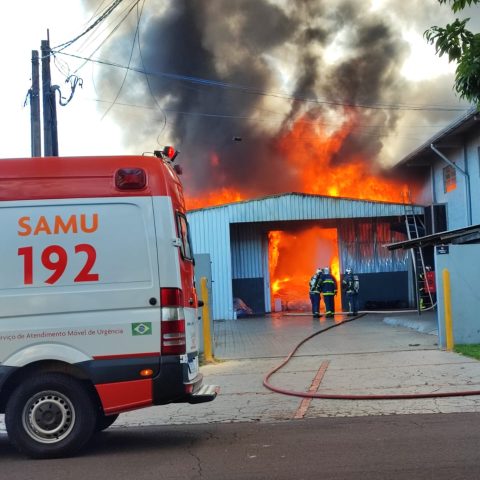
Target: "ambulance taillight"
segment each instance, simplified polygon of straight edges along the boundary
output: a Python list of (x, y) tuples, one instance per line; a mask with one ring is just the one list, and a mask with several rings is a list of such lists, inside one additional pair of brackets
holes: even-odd
[(160, 292), (162, 315), (161, 332), (161, 351), (162, 355), (182, 355), (186, 353), (185, 317), (183, 305), (183, 292), (177, 288), (162, 288)]

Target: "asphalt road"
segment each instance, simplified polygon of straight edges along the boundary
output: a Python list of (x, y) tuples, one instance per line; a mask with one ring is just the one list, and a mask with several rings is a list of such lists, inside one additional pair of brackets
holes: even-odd
[(117, 480), (202, 479), (211, 480), (300, 479), (364, 479), (373, 480), (478, 479), (480, 468), (480, 413), (375, 416), (350, 418), (319, 418), (273, 423), (249, 423), (178, 425), (147, 427), (112, 428), (98, 435), (82, 454), (74, 458), (53, 460), (30, 460), (18, 455), (9, 444), (5, 434), (0, 435), (0, 479), (79, 480), (113, 479)]

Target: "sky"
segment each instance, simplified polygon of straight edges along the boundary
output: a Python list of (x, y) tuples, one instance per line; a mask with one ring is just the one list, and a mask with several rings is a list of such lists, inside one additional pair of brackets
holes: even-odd
[[(250, 168), (262, 175), (261, 160), (275, 154), (273, 143), (299, 120), (317, 122), (316, 128), (333, 132), (348, 119), (357, 122), (357, 132), (339, 153), (347, 157), (358, 149), (381, 164), (392, 165), (469, 108), (452, 92), (454, 65), (435, 55), (435, 49), (421, 37), (427, 27), (444, 24), (455, 18), (446, 6), (439, 5), (436, 0), (364, 0), (298, 0), (140, 0), (124, 0), (106, 20), (57, 55), (51, 63), (52, 83), (60, 86), (64, 98), (71, 94), (66, 77), (74, 72), (83, 82), (67, 106), (57, 106), (60, 155), (142, 154), (172, 143), (190, 160), (193, 174), (187, 177), (187, 183), (210, 183), (217, 188)], [(49, 33), (51, 47), (65, 43), (85, 31), (113, 0), (17, 0), (3, 6), (0, 35), (4, 49), (4, 71), (0, 93), (4, 113), (0, 146), (1, 158), (30, 156), (30, 108), (26, 96), (31, 84), (31, 53)], [(479, 6), (469, 10), (472, 30), (479, 29)], [(209, 168), (224, 165), (223, 174), (211, 175)], [(231, 143), (234, 137), (243, 138), (241, 149)], [(95, 59), (87, 62), (69, 55)]]
[[(0, 20), (1, 28), (0, 36), (3, 44), (9, 46), (5, 50), (5, 62), (6, 70), (2, 76), (2, 85), (0, 102), (5, 113), (0, 144), (0, 158), (31, 156), (30, 138), (30, 107), (28, 102), (24, 107), (26, 96), (31, 85), (31, 50), (40, 50), (41, 41), (47, 39), (47, 31), (49, 30), (51, 47), (72, 39), (84, 30), (90, 17), (81, 0), (41, 0), (21, 0), (3, 5), (3, 14)], [(81, 73), (85, 76), (83, 89), (79, 90), (69, 105), (65, 107), (57, 106), (59, 137), (59, 151), (61, 155), (93, 155), (98, 154), (123, 153), (123, 147), (115, 142), (121, 142), (121, 128), (111, 119), (102, 120), (98, 111), (92, 75), (96, 74), (91, 66), (86, 66)], [(51, 61), (52, 83), (60, 86), (64, 96), (69, 97), (70, 90), (64, 76)]]

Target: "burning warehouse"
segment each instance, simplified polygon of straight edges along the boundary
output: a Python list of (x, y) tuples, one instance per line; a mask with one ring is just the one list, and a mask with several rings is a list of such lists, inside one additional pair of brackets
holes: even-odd
[[(208, 254), (211, 263), (213, 319), (233, 319), (243, 313), (261, 313), (282, 310), (308, 310), (308, 279), (318, 267), (329, 266), (338, 282), (345, 268), (350, 267), (360, 275), (362, 287), (360, 296), (361, 308), (406, 307), (412, 304), (413, 294), (409, 287), (412, 283), (408, 254), (403, 251), (389, 251), (381, 245), (405, 239), (405, 235), (395, 229), (404, 214), (404, 204), (290, 193), (193, 210), (188, 213), (195, 255)], [(337, 296), (336, 310), (341, 310), (340, 296)], [(423, 208), (415, 207), (416, 213), (423, 214)]]
[[(451, 93), (450, 84), (430, 77), (421, 82), (410, 81), (403, 72), (411, 48), (404, 35), (415, 10), (415, 22), (422, 33), (430, 24), (431, 8), (410, 0), (384, 8), (365, 6), (363, 2), (241, 0), (221, 1), (156, 0), (148, 4), (150, 15), (144, 23), (139, 14), (124, 36), (102, 50), (110, 59), (129, 58), (141, 69), (111, 69), (101, 75), (95, 87), (106, 99), (112, 96), (112, 85), (119, 85), (124, 101), (110, 112), (123, 127), (125, 143), (139, 152), (150, 149), (152, 136), (179, 149), (194, 249), (199, 267), (201, 254), (211, 256), (214, 318), (235, 318), (234, 298), (242, 299), (254, 313), (299, 307), (307, 297), (308, 278), (317, 267), (329, 265), (337, 276), (349, 266), (362, 276), (362, 307), (411, 303), (409, 263), (405, 252), (387, 252), (381, 245), (405, 240), (395, 225), (404, 214), (403, 195), (406, 184), (417, 204), (429, 204), (427, 187), (416, 169), (388, 170), (404, 153), (416, 147), (429, 130), (454, 115), (451, 108), (438, 107)], [(142, 106), (136, 110), (126, 109), (125, 104)]]

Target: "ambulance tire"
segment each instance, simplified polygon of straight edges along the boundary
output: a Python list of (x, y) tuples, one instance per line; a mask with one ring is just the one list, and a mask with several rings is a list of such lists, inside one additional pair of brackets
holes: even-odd
[(9, 439), (14, 446), (21, 452), (33, 458), (55, 458), (68, 456), (73, 454), (83, 447), (92, 436), (96, 425), (96, 404), (88, 387), (78, 380), (65, 374), (57, 373), (47, 373), (33, 377), (22, 383), (14, 390), (7, 403), (5, 413), (5, 422)]
[(97, 420), (95, 430), (96, 432), (100, 432), (106, 429), (112, 425), (117, 419), (119, 416), (119, 414), (107, 415), (100, 411), (97, 416)]

